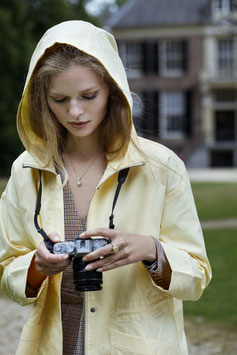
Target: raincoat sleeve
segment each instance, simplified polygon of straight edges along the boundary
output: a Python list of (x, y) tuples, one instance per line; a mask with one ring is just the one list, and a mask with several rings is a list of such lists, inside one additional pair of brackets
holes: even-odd
[[(23, 213), (16, 204), (18, 204), (17, 189), (15, 180), (17, 178), (13, 168), (12, 174), (6, 189), (3, 193), (0, 202), (0, 290), (6, 294), (12, 300), (22, 305), (26, 305), (33, 302), (36, 298), (27, 298), (25, 292), (28, 269), (35, 251), (35, 247), (30, 240), (24, 227), (23, 218)], [(38, 293), (37, 297), (38, 297), (45, 285), (42, 286)]]
[[(164, 205), (159, 238), (172, 271), (170, 284), (168, 290), (161, 289), (176, 298), (183, 300), (198, 300), (211, 279), (211, 268), (206, 253), (203, 236), (188, 176), (185, 167), (181, 161), (182, 174), (172, 174), (167, 179), (167, 183), (168, 187)], [(152, 279), (153, 284), (158, 287), (154, 280)]]

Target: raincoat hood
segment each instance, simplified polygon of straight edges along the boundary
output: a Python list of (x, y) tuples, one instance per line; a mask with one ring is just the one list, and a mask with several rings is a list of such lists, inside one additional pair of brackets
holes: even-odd
[(45, 142), (32, 131), (29, 122), (30, 113), (29, 106), (29, 90), (33, 72), (39, 60), (45, 53), (47, 49), (58, 43), (71, 45), (86, 53), (96, 58), (105, 68), (114, 81), (122, 91), (127, 101), (130, 108), (130, 119), (132, 119), (132, 99), (125, 71), (121, 60), (119, 56), (116, 42), (113, 36), (103, 29), (97, 27), (90, 23), (82, 21), (67, 21), (54, 26), (45, 33), (39, 42), (32, 56), (22, 98), (18, 109), (17, 120), (17, 124), (18, 132), (24, 146), (33, 157), (41, 166), (45, 166), (48, 162), (47, 151), (45, 155), (45, 161), (40, 160), (35, 153), (36, 149), (31, 148), (37, 146), (40, 150), (44, 149)]

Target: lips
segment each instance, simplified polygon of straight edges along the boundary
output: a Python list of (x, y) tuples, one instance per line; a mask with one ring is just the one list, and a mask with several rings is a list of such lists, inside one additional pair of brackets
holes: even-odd
[(75, 128), (81, 128), (88, 124), (90, 122), (88, 121), (73, 121), (69, 122), (70, 125)]

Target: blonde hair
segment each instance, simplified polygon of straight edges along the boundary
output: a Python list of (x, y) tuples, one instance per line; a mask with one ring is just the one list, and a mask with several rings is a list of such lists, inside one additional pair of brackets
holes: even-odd
[(39, 61), (33, 74), (30, 86), (30, 93), (29, 97), (30, 109), (30, 117), (29, 121), (31, 129), (44, 141), (49, 154), (53, 160), (57, 168), (65, 175), (65, 170), (62, 162), (61, 153), (63, 151), (67, 133), (66, 129), (62, 126), (51, 111), (46, 98), (49, 80), (51, 76), (64, 72), (72, 64), (76, 64), (84, 66), (92, 70), (103, 79), (109, 88), (108, 111), (106, 116), (102, 122), (100, 132), (101, 136), (102, 146), (108, 160), (112, 160), (122, 155), (126, 152), (130, 138), (132, 124), (130, 116), (130, 108), (124, 95), (110, 76), (107, 71), (98, 60), (72, 46), (65, 44), (56, 44), (48, 49), (43, 57)]

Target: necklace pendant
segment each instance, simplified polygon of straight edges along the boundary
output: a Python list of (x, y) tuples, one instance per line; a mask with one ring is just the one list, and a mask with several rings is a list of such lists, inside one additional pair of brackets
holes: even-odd
[(77, 186), (80, 187), (82, 186), (81, 178), (79, 177), (77, 182)]

